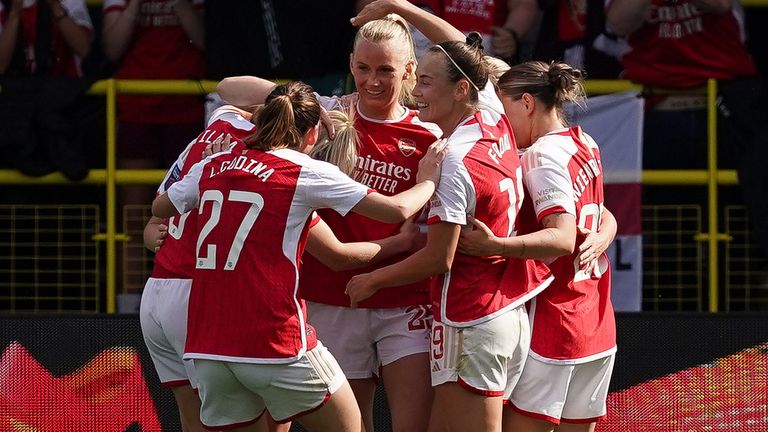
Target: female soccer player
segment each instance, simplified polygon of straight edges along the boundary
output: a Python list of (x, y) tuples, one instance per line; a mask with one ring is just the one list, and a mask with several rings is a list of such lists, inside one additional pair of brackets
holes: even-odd
[(428, 239), (425, 247), (403, 261), (353, 278), (346, 289), (355, 304), (383, 288), (400, 285), (434, 275), (431, 292), (435, 323), (432, 332), (432, 383), (436, 389), (429, 430), (473, 430), (496, 431), (501, 427), (502, 400), (512, 392), (527, 354), (529, 339), (528, 319), (523, 303), (545, 287), (548, 281), (546, 273), (534, 267), (533, 262), (498, 257), (478, 258), (455, 253), (461, 228), (469, 215), (492, 221), (491, 228), (497, 235), (506, 236), (513, 232), (522, 197), (519, 160), (513, 135), (501, 104), (488, 78), (487, 67), (483, 61), (479, 35), (472, 34), (467, 42), (443, 42), (431, 48), (417, 67), (417, 86), (413, 90), (421, 121), (437, 123), (449, 141), (440, 184), (430, 207)]
[(307, 324), (303, 301), (298, 298), (298, 261), (306, 239), (306, 225), (315, 209), (327, 207), (344, 214), (352, 211), (392, 223), (403, 221), (418, 211), (433, 192), (439, 173), (439, 152), (436, 145), (430, 148), (420, 164), (416, 186), (392, 197), (383, 196), (352, 180), (331, 164), (313, 160), (304, 154), (312, 149), (318, 136), (320, 107), (309, 87), (299, 82), (276, 87), (255, 120), (257, 132), (247, 142), (248, 149), (215, 155), (194, 166), (186, 177), (173, 185), (153, 202), (153, 215), (165, 218), (199, 206), (198, 237), (196, 248), (196, 266), (189, 303), (190, 316), (185, 357), (193, 360), (198, 375), (202, 402), (201, 419), (209, 428), (235, 428), (252, 423), (266, 408), (278, 422), (302, 415), (302, 423), (315, 430), (358, 431), (361, 427), (360, 414), (345, 378), (334, 359), (317, 339), (314, 329)]
[[(577, 126), (568, 127), (563, 114), (563, 103), (583, 100), (582, 73), (566, 64), (533, 61), (513, 67), (498, 80), (505, 111), (509, 117), (519, 146), (527, 149), (522, 157), (524, 183), (530, 197), (523, 206), (532, 213), (529, 221), (521, 214), (520, 230), (528, 234), (505, 238), (498, 237), (481, 222), (475, 219), (476, 230), (462, 232), (459, 250), (478, 256), (498, 255), (513, 257), (547, 259), (555, 278), (552, 284), (532, 301), (530, 313), (533, 325), (531, 347), (522, 375), (510, 398), (512, 409), (505, 424), (512, 431), (551, 431), (556, 427), (562, 431), (593, 431), (597, 420), (606, 415), (606, 400), (616, 347), (615, 324), (610, 298), (609, 262), (603, 251), (614, 237), (616, 230), (615, 219), (604, 209), (602, 164), (597, 143)], [(577, 230), (598, 231), (598, 237), (587, 244)], [(582, 247), (600, 255), (596, 264), (590, 264), (592, 256), (580, 257)]]
[[(338, 360), (351, 385), (359, 404), (367, 431), (373, 431), (373, 400), (376, 384), (373, 378), (381, 375), (388, 399), (394, 431), (426, 430), (433, 395), (429, 381), (428, 341), (431, 316), (426, 278), (377, 294), (352, 310), (344, 288), (352, 276), (375, 269), (382, 263), (362, 270), (337, 272), (310, 256), (304, 259), (300, 281), (301, 296), (307, 301), (309, 319), (321, 334), (323, 342)], [(419, 121), (416, 111), (406, 108), (414, 84), (416, 63), (409, 27), (400, 16), (383, 14), (359, 28), (350, 59), (350, 67), (357, 89), (356, 98), (319, 98), (326, 109), (350, 113), (360, 141), (353, 161), (356, 169), (355, 179), (385, 195), (395, 195), (413, 186), (418, 163), (429, 147), (441, 134), (437, 126)], [(356, 242), (380, 239), (398, 233), (399, 224), (382, 223), (353, 213), (343, 217), (332, 210), (318, 212), (342, 242)], [(224, 99), (239, 106), (253, 105), (263, 83), (254, 77), (234, 77), (223, 80), (216, 89)], [(463, 39), (464, 35), (453, 28), (437, 28), (428, 35), (436, 40)], [(413, 5), (403, 2), (395, 11), (410, 19)], [(397, 262), (410, 254), (404, 253), (383, 261), (383, 265)]]
[[(179, 407), (182, 429), (186, 432), (203, 430), (199, 420), (200, 400), (193, 388), (195, 377), (191, 361), (182, 361), (186, 339), (188, 297), (194, 271), (197, 213), (188, 212), (166, 220), (152, 216), (144, 231), (145, 246), (156, 253), (153, 272), (144, 289), (140, 314), (143, 335), (161, 382), (172, 389)], [(322, 259), (324, 264), (338, 271), (362, 266), (410, 249), (417, 236), (418, 228), (410, 221), (403, 225), (401, 231), (395, 235), (375, 242), (342, 243), (334, 236), (329, 227), (318, 218), (314, 218), (311, 224), (306, 250)], [(215, 147), (215, 152), (228, 149), (233, 145), (243, 146), (242, 140), (253, 134), (254, 125), (250, 121), (251, 113), (226, 105), (214, 111), (205, 130), (181, 153), (157, 191), (160, 195), (172, 184), (184, 176), (194, 164), (200, 161), (203, 152)], [(338, 153), (336, 148), (353, 145), (349, 122), (339, 113), (334, 113), (320, 133), (325, 138), (314, 150), (319, 159), (334, 162), (347, 174), (351, 173), (351, 167), (345, 167), (344, 152)], [(288, 431), (290, 423), (277, 425), (269, 421), (269, 431)], [(328, 129), (335, 130), (335, 140), (328, 140)], [(266, 429), (267, 419), (261, 422)]]

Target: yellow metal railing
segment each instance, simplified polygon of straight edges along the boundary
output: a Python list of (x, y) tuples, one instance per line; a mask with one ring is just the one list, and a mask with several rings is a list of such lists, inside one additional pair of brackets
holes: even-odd
[[(106, 166), (104, 170), (91, 170), (81, 184), (103, 184), (106, 188), (106, 232), (95, 235), (93, 240), (106, 241), (106, 311), (113, 314), (116, 309), (116, 243), (128, 239), (126, 234), (117, 232), (116, 221), (116, 188), (118, 184), (158, 184), (166, 173), (162, 170), (116, 170), (116, 94), (204, 94), (215, 90), (216, 81), (124, 80), (109, 79), (96, 82), (89, 90), (89, 94), (106, 96), (107, 108)], [(653, 170), (643, 171), (642, 182), (649, 185), (706, 185), (708, 189), (708, 230), (695, 236), (696, 241), (706, 241), (708, 245), (709, 271), (709, 312), (718, 312), (718, 268), (719, 260), (718, 241), (728, 241), (729, 236), (718, 232), (718, 185), (737, 185), (736, 172), (731, 170), (717, 170), (717, 115), (715, 101), (717, 93), (717, 82), (711, 79), (705, 89), (708, 99), (708, 166), (706, 170)], [(69, 183), (62, 174), (56, 173), (37, 178), (27, 177), (14, 170), (0, 170), (0, 184), (15, 184), (24, 185)], [(628, 81), (616, 80), (593, 80), (586, 83), (587, 92), (591, 94), (603, 94), (631, 90), (641, 90), (641, 87)]]

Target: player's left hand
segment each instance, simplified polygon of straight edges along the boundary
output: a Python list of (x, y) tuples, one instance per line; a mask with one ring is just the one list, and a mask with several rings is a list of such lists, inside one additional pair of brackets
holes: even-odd
[(159, 233), (159, 237), (155, 240), (155, 244), (154, 251), (156, 254), (164, 243), (164, 239), (167, 237), (168, 233), (168, 226), (164, 224), (158, 224), (157, 227)]
[(371, 273), (363, 273), (365, 274), (356, 275), (348, 282), (345, 293), (350, 297), (350, 304), (354, 309), (361, 302), (371, 297), (377, 290), (373, 282), (373, 278), (371, 277)]
[(205, 158), (212, 155), (229, 149), (233, 145), (232, 138), (230, 134), (226, 134), (226, 136), (218, 138), (211, 143), (206, 146), (203, 153), (203, 158)]
[(584, 269), (588, 274), (594, 268), (597, 263), (598, 259), (610, 244), (610, 239), (606, 239), (597, 232), (594, 232), (586, 228), (578, 227), (579, 233), (585, 237), (585, 239), (579, 247), (579, 267), (586, 266)]
[(475, 226), (473, 230), (465, 229), (461, 230), (458, 246), (458, 252), (468, 255), (485, 257), (499, 254), (497, 242), (498, 238), (491, 230), (488, 226), (481, 221), (473, 217), (468, 215), (467, 220)]
[(368, 4), (354, 17), (350, 21), (353, 25), (358, 27), (374, 20), (383, 18), (390, 13), (397, 13), (399, 7), (408, 6), (403, 4), (403, 2), (408, 3), (406, 0), (377, 0)]

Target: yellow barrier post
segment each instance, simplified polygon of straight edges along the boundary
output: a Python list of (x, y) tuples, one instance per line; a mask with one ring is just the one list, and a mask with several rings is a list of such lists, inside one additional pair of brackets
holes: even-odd
[(707, 144), (708, 158), (708, 230), (709, 234), (708, 243), (709, 248), (708, 253), (709, 260), (708, 264), (709, 272), (709, 312), (718, 312), (718, 269), (719, 265), (718, 254), (719, 250), (718, 209), (718, 180), (717, 175), (718, 171), (717, 152), (717, 109), (716, 105), (717, 91), (717, 80), (709, 79), (707, 84), (708, 146)]
[(106, 196), (107, 200), (106, 207), (107, 211), (106, 256), (107, 278), (107, 313), (116, 313), (116, 198), (116, 101), (117, 87), (115, 79), (108, 79), (107, 84), (106, 98), (107, 108), (106, 167)]

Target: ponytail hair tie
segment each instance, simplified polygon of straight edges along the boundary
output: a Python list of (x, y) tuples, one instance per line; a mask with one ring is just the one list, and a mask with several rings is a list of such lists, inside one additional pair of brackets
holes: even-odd
[(480, 33), (476, 31), (472, 31), (467, 34), (466, 38), (465, 43), (469, 46), (476, 49), (483, 50), (483, 39)]

